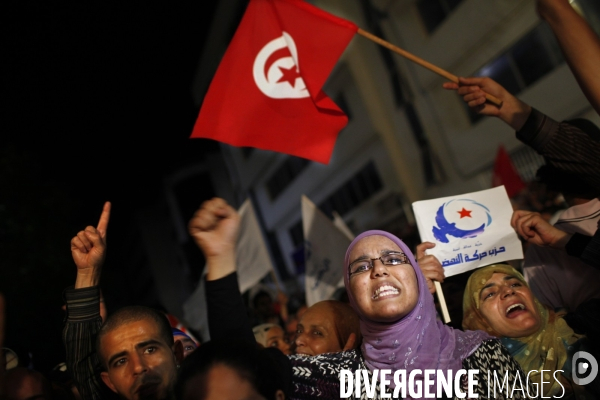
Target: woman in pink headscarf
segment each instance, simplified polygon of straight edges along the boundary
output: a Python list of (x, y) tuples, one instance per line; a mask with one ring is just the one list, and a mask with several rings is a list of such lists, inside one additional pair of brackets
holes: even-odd
[[(437, 319), (433, 298), (427, 288), (426, 281), (410, 249), (399, 238), (387, 232), (374, 230), (362, 233), (351, 244), (346, 252), (344, 279), (351, 305), (358, 314), (363, 338), (360, 355), (368, 370), (373, 371), (377, 369), (406, 370), (406, 377), (414, 370), (431, 370), (453, 371), (452, 377), (460, 369), (479, 369), (478, 384), (474, 393), (484, 398), (488, 395), (487, 372), (494, 371), (504, 377), (507, 372), (511, 386), (518, 373), (524, 378), (520, 367), (501, 344), (482, 331), (460, 331), (445, 325)], [(466, 380), (463, 380), (462, 391), (467, 393)], [(514, 398), (518, 398), (519, 392), (514, 392)], [(431, 392), (437, 392), (434, 386)]]

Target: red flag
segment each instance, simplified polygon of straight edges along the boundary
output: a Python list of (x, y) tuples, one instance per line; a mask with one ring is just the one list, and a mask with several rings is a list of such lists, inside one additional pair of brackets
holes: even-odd
[(339, 131), (347, 124), (347, 117), (323, 91), (322, 87), (338, 59), (357, 30), (356, 25), (327, 13), (301, 0), (251, 0), (244, 16), (223, 58), (207, 93), (192, 133), (191, 138), (210, 138), (236, 146), (249, 146), (291, 154), (324, 163), (328, 163)]
[(503, 146), (499, 146), (494, 166), (494, 170), (492, 180), (492, 187), (504, 185), (510, 199), (517, 194), (526, 187), (526, 186), (519, 175), (510, 158)]

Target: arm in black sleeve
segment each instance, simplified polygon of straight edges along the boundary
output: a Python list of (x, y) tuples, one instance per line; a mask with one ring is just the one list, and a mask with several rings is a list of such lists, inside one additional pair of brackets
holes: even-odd
[(64, 293), (64, 298), (66, 302), (67, 314), (63, 330), (63, 340), (66, 350), (66, 358), (67, 366), (81, 395), (82, 400), (99, 400), (103, 398), (102, 391), (97, 374), (100, 365), (96, 355), (95, 346), (96, 336), (102, 324), (100, 313), (100, 291), (98, 286), (79, 289), (67, 289)]
[(254, 342), (255, 340), (248, 318), (245, 305), (239, 291), (237, 273), (233, 272), (225, 277), (211, 281), (206, 280), (206, 298), (209, 330), (211, 339), (232, 338), (248, 340)]
[(576, 233), (569, 240), (565, 246), (566, 254), (579, 258), (588, 264), (596, 268), (600, 268), (600, 229), (595, 232), (594, 236), (587, 236), (582, 234)]
[(565, 172), (577, 174), (592, 187), (600, 192), (600, 142), (594, 139), (577, 127), (565, 122), (557, 122), (533, 108), (531, 113), (521, 130), (516, 133), (517, 138), (531, 147), (544, 157), (547, 163)]
[(580, 258), (587, 263), (597, 268), (600, 268), (600, 229), (597, 229), (594, 235), (589, 242), (585, 248)]

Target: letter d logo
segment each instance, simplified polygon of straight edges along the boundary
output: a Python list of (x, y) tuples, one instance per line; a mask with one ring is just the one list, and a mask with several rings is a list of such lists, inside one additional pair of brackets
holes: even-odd
[(573, 379), (576, 384), (581, 385), (586, 385), (592, 382), (596, 377), (598, 373), (598, 364), (596, 360), (590, 353), (583, 351), (579, 351), (574, 354), (572, 362), (572, 369)]

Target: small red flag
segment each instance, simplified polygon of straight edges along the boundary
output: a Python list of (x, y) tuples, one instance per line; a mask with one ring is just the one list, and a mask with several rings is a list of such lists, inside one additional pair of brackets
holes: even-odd
[(236, 146), (248, 146), (286, 153), (328, 164), (339, 131), (347, 124), (347, 117), (323, 91), (322, 87), (337, 61), (357, 30), (357, 25), (329, 14), (301, 0), (251, 0), (239, 26), (223, 58), (207, 93), (192, 133), (191, 138), (209, 138)]
[(525, 183), (523, 182), (504, 147), (500, 145), (496, 156), (492, 180), (492, 187), (504, 185), (510, 199), (526, 187)]

